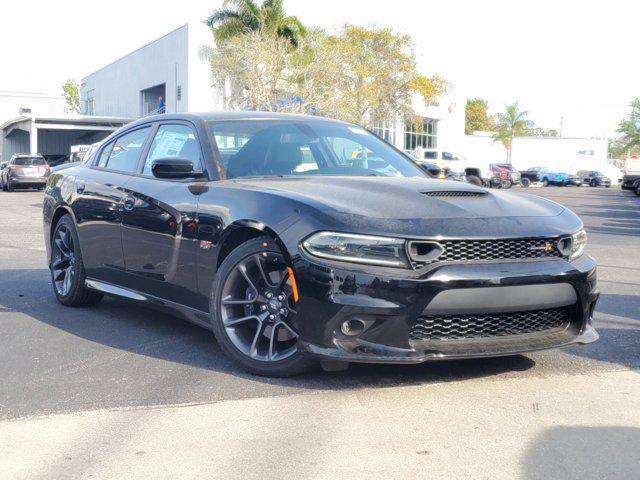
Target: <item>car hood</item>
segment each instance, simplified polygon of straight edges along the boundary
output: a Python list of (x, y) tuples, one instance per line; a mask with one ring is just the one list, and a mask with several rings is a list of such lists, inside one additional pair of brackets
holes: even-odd
[(412, 178), (384, 177), (326, 177), (239, 179), (234, 181), (238, 186), (265, 190), (304, 202), (327, 213), (386, 219), (435, 219), (517, 217), (552, 217), (561, 214), (564, 209), (560, 204), (538, 197), (522, 194), (496, 192), (460, 182)]

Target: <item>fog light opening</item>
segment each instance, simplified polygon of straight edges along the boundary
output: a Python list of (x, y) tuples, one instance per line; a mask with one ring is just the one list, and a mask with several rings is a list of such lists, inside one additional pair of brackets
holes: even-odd
[(351, 336), (356, 336), (361, 334), (365, 329), (365, 324), (362, 320), (355, 318), (344, 321), (341, 325), (341, 330), (344, 335)]

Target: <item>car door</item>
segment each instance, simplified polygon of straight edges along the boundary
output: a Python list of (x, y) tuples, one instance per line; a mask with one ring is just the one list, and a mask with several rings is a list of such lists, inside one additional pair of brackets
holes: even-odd
[(125, 132), (106, 144), (98, 151), (93, 164), (87, 168), (78, 169), (76, 174), (71, 177), (62, 190), (67, 190), (73, 200), (71, 204), (76, 220), (85, 269), (89, 278), (116, 284), (120, 284), (124, 277), (124, 260), (121, 236), (121, 227), (122, 213), (126, 199), (125, 186), (131, 179), (131, 174), (136, 170), (141, 152), (145, 146), (151, 126), (145, 126)]
[[(199, 187), (206, 178), (201, 145), (194, 125), (187, 122), (168, 121), (158, 123), (153, 133), (153, 138), (139, 166), (139, 174), (127, 184), (126, 191), (128, 198), (123, 214), (122, 229), (122, 239), (127, 277), (127, 286), (134, 290), (187, 306), (196, 305), (197, 287), (196, 261), (198, 245), (196, 237), (197, 225), (196, 219), (198, 196), (201, 191)], [(170, 157), (183, 158), (192, 161), (195, 169), (204, 172), (205, 178), (196, 181), (192, 178), (179, 180), (154, 178), (150, 167), (154, 159)]]

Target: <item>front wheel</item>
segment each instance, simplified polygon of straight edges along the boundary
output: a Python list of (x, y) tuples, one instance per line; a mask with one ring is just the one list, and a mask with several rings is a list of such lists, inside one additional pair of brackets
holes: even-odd
[(248, 372), (260, 375), (282, 377), (297, 375), (309, 369), (314, 363), (313, 359), (300, 349), (297, 307), (295, 299), (292, 272), (275, 242), (270, 237), (260, 237), (248, 241), (236, 248), (223, 262), (218, 271), (213, 285), (210, 308), (214, 334), (222, 350)]
[(544, 187), (548, 187), (549, 185), (550, 184), (548, 179), (546, 178), (544, 178), (542, 182)]
[(590, 182), (590, 186), (592, 187), (596, 187), (597, 185), (597, 183), (595, 179), (592, 179)]
[(15, 191), (14, 190), (13, 183), (12, 185), (11, 179), (8, 179), (6, 189), (6, 191), (11, 192)]
[(527, 188), (530, 187), (531, 183), (531, 180), (528, 178), (522, 178), (521, 180), (521, 184), (523, 188)]

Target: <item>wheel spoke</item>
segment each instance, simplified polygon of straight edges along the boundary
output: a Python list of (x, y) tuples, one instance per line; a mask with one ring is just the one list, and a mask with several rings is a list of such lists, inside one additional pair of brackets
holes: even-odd
[(64, 246), (66, 251), (68, 252), (72, 251), (69, 243), (68, 232), (62, 229), (61, 229), (59, 233), (60, 234), (60, 238)]
[(65, 256), (69, 254), (69, 251), (61, 238), (58, 235), (58, 239), (57, 237), (54, 242), (59, 251)]
[(273, 360), (276, 353), (277, 334), (277, 330), (280, 322), (274, 325), (271, 332), (271, 336), (269, 340), (268, 360)]
[(258, 327), (254, 336), (249, 352), (249, 356), (253, 358), (257, 357), (258, 351), (258, 344), (260, 340), (263, 335), (266, 328), (266, 322), (260, 321)]
[(282, 326), (288, 330), (295, 338), (298, 338), (298, 333), (284, 321), (278, 321), (274, 327), (274, 331), (277, 326)]
[(54, 281), (60, 281), (65, 279), (63, 277), (66, 272), (66, 269), (60, 269), (55, 271), (54, 272)]
[(263, 281), (267, 287), (276, 287), (276, 284), (273, 283), (268, 275), (264, 269), (262, 258), (262, 256), (258, 254), (259, 255), (254, 255), (253, 259), (257, 266)]
[(254, 298), (258, 298), (258, 290), (248, 274), (245, 263), (242, 263), (237, 266), (237, 268), (240, 272), (246, 281), (249, 285), (254, 294)]
[(69, 266), (68, 268), (64, 270), (65, 274), (64, 280), (63, 283), (64, 294), (66, 295), (69, 291), (71, 287), (71, 275), (72, 275), (71, 271), (71, 267)]
[(66, 269), (69, 264), (69, 260), (66, 256), (62, 256), (62, 258), (60, 258), (54, 261), (51, 267), (55, 270)]
[(255, 303), (257, 300), (256, 298), (250, 299), (237, 299), (230, 297), (225, 297), (225, 298), (221, 300), (223, 305), (246, 305)]
[(223, 322), (226, 328), (227, 327), (228, 327), (247, 322), (251, 320), (255, 320), (260, 323), (260, 318), (254, 315), (251, 315), (249, 316), (234, 318), (225, 319)]

